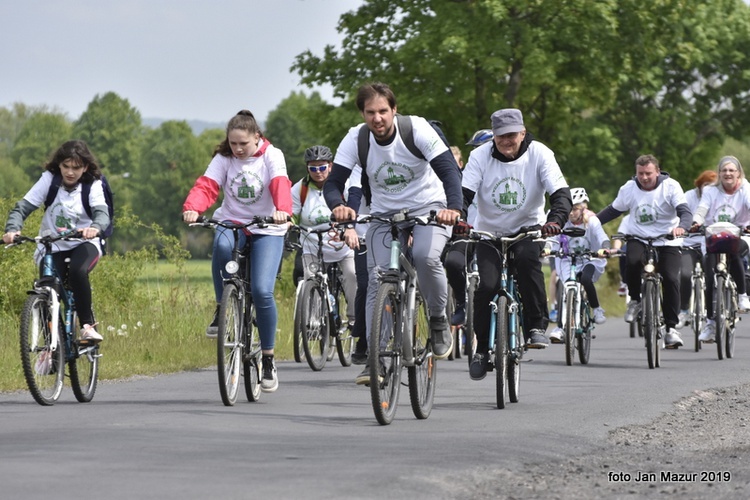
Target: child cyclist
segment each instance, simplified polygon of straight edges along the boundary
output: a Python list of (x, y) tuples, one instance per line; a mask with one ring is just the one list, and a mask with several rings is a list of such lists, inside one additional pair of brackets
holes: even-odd
[[(595, 214), (588, 210), (588, 196), (584, 188), (579, 187), (571, 189), (571, 196), (573, 205), (567, 221), (563, 229), (572, 228), (581, 228), (586, 230), (585, 236), (572, 238), (562, 234), (550, 240), (545, 250), (545, 254), (561, 248), (571, 251), (577, 250), (594, 252), (603, 248), (610, 248), (610, 242), (599, 221)], [(583, 260), (579, 260), (578, 270), (579, 280), (584, 288), (590, 304), (594, 310), (594, 322), (600, 324), (606, 321), (604, 310), (600, 305), (597, 293), (594, 284), (603, 273), (606, 263), (604, 259), (591, 259), (583, 256)], [(571, 262), (570, 257), (556, 257), (555, 264), (559, 278), (563, 283), (570, 278)], [(549, 338), (552, 343), (563, 343), (562, 316), (559, 313), (556, 328), (550, 333)], [(559, 304), (563, 303), (558, 299)]]

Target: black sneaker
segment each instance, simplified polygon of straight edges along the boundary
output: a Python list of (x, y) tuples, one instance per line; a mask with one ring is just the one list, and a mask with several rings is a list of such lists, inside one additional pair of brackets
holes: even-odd
[(540, 329), (531, 329), (529, 333), (529, 337), (527, 338), (526, 347), (533, 349), (543, 349), (547, 347), (549, 342), (543, 331)]
[(488, 363), (488, 354), (484, 354), (476, 353), (473, 357), (470, 366), (470, 376), (472, 380), (480, 380), (484, 379), (487, 373)]
[(206, 336), (210, 338), (216, 338), (218, 335), (218, 327), (219, 319), (220, 305), (217, 304), (212, 322), (206, 329)]
[(461, 304), (456, 306), (455, 312), (453, 314), (451, 318), (451, 326), (459, 326), (464, 324), (466, 318), (465, 305)]
[(264, 392), (273, 392), (277, 390), (278, 386), (277, 370), (276, 369), (273, 355), (262, 355), (262, 371), (261, 390)]
[(453, 336), (445, 316), (439, 317), (430, 317), (430, 325), (432, 344), (432, 348), (435, 359), (447, 359), (453, 349)]

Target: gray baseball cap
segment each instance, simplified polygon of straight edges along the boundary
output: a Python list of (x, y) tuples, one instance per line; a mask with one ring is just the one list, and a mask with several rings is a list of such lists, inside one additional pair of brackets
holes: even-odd
[(515, 132), (520, 132), (525, 130), (522, 114), (520, 110), (513, 108), (499, 109), (491, 115), (491, 119), (493, 134), (497, 136)]

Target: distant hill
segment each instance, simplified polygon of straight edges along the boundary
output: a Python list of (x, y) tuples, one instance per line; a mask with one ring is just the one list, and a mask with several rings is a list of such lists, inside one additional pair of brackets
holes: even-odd
[[(191, 128), (193, 132), (196, 136), (203, 132), (204, 130), (209, 129), (217, 128), (222, 130), (226, 127), (226, 123), (222, 122), (209, 122), (198, 120), (185, 120)], [(157, 128), (164, 122), (169, 120), (158, 118), (143, 118), (142, 123), (146, 126), (152, 128)]]

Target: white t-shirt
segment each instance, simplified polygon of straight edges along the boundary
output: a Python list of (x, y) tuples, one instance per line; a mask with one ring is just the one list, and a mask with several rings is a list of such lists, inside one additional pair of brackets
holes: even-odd
[[(313, 182), (310, 182), (304, 205), (301, 207), (301, 191), (303, 180), (299, 180), (292, 188), (293, 213), (299, 216), (299, 226), (310, 229), (324, 229), (330, 227), (330, 221), (331, 211), (325, 201), (322, 189), (318, 189)], [(348, 247), (343, 241), (335, 241), (325, 233), (323, 247), (324, 262), (339, 262), (348, 256), (353, 254), (353, 250)], [(318, 248), (318, 235), (304, 232), (300, 232), (300, 238), (303, 248), (303, 253), (317, 256)]]
[(716, 185), (706, 186), (703, 191), (703, 195), (700, 201), (699, 206), (707, 209), (704, 224), (709, 225), (716, 222), (729, 222), (742, 228), (750, 224), (750, 184), (747, 180), (743, 180), (742, 187), (730, 195), (725, 192)]
[(477, 213), (474, 226), (479, 230), (493, 232), (499, 235), (510, 235), (518, 232), (521, 227), (541, 224), (545, 223), (545, 193), (551, 194), (568, 185), (556, 160), (552, 151), (545, 145), (537, 141), (531, 141), (526, 152), (516, 159), (505, 164), (491, 156), (493, 142), (485, 143), (472, 151), (463, 174), (462, 186), (476, 193)]
[[(685, 195), (688, 206), (694, 215), (701, 200), (698, 188), (694, 188), (684, 193)], [(704, 238), (701, 234), (688, 234), (682, 241), (682, 246), (688, 248), (697, 246), (701, 244)]]
[[(602, 243), (609, 240), (598, 218), (594, 215), (589, 215), (587, 224), (574, 224), (568, 220), (562, 229), (573, 228), (582, 228), (586, 230), (585, 236), (579, 237), (570, 237), (566, 235), (560, 235), (551, 239), (551, 246), (555, 251), (559, 248), (562, 241), (567, 240), (567, 245), (570, 251), (596, 251), (602, 248)], [(568, 279), (570, 274), (570, 265), (571, 259), (568, 257), (562, 259), (557, 256), (555, 264), (559, 277), (564, 281)], [(578, 271), (582, 270), (583, 266), (587, 264), (594, 265), (599, 273), (602, 273), (606, 265), (606, 259), (593, 259), (585, 257), (577, 260)]]
[[(84, 209), (82, 198), (82, 186), (80, 182), (72, 191), (68, 191), (65, 187), (61, 185), (53, 202), (45, 211), (43, 216), (39, 235), (54, 234), (72, 229), (84, 229), (91, 226), (93, 222)], [(43, 207), (53, 179), (53, 174), (46, 170), (40, 178), (25, 195), (24, 199), (31, 204), (38, 207)], [(106, 201), (104, 195), (101, 180), (95, 180), (91, 186), (89, 197), (89, 207), (106, 206)], [(55, 243), (56, 251), (65, 251), (73, 249), (84, 242), (60, 240)], [(101, 247), (99, 238), (94, 238), (86, 241), (95, 245), (101, 254)]]
[[(651, 191), (643, 191), (632, 178), (621, 187), (616, 198), (612, 203), (612, 207), (621, 212), (630, 212), (630, 217), (628, 225), (628, 234), (641, 238), (656, 237), (669, 233), (679, 225), (679, 218), (675, 210), (678, 205), (687, 203), (684, 193), (679, 183), (668, 176)], [(661, 240), (654, 242), (654, 246), (682, 246), (681, 238), (672, 240)]]
[[(217, 154), (212, 159), (204, 175), (218, 183), (224, 191), (224, 198), (222, 204), (214, 213), (213, 218), (221, 220), (230, 220), (240, 222), (250, 222), (254, 216), (270, 217), (276, 209), (268, 186), (273, 178), (280, 176), (287, 177), (287, 171), (283, 153), (270, 144), (263, 155), (242, 160), (233, 156), (229, 157)], [(253, 227), (249, 228), (250, 232), (257, 234), (284, 235), (287, 230), (286, 225), (270, 225), (263, 228)]]
[[(414, 143), (427, 160), (419, 159), (408, 150), (399, 133), (390, 144), (384, 146), (377, 143), (373, 135), (369, 134), (370, 147), (367, 158), (367, 175), (372, 198), (370, 210), (372, 214), (380, 215), (393, 213), (406, 208), (413, 214), (421, 215), (426, 207), (445, 208), (447, 204), (445, 193), (442, 183), (428, 162), (448, 150), (432, 126), (423, 118), (411, 115)], [(361, 124), (351, 128), (339, 145), (335, 156), (334, 163), (350, 169), (360, 165), (358, 151), (358, 141), (359, 129), (367, 124)], [(398, 118), (393, 121), (398, 129)]]

